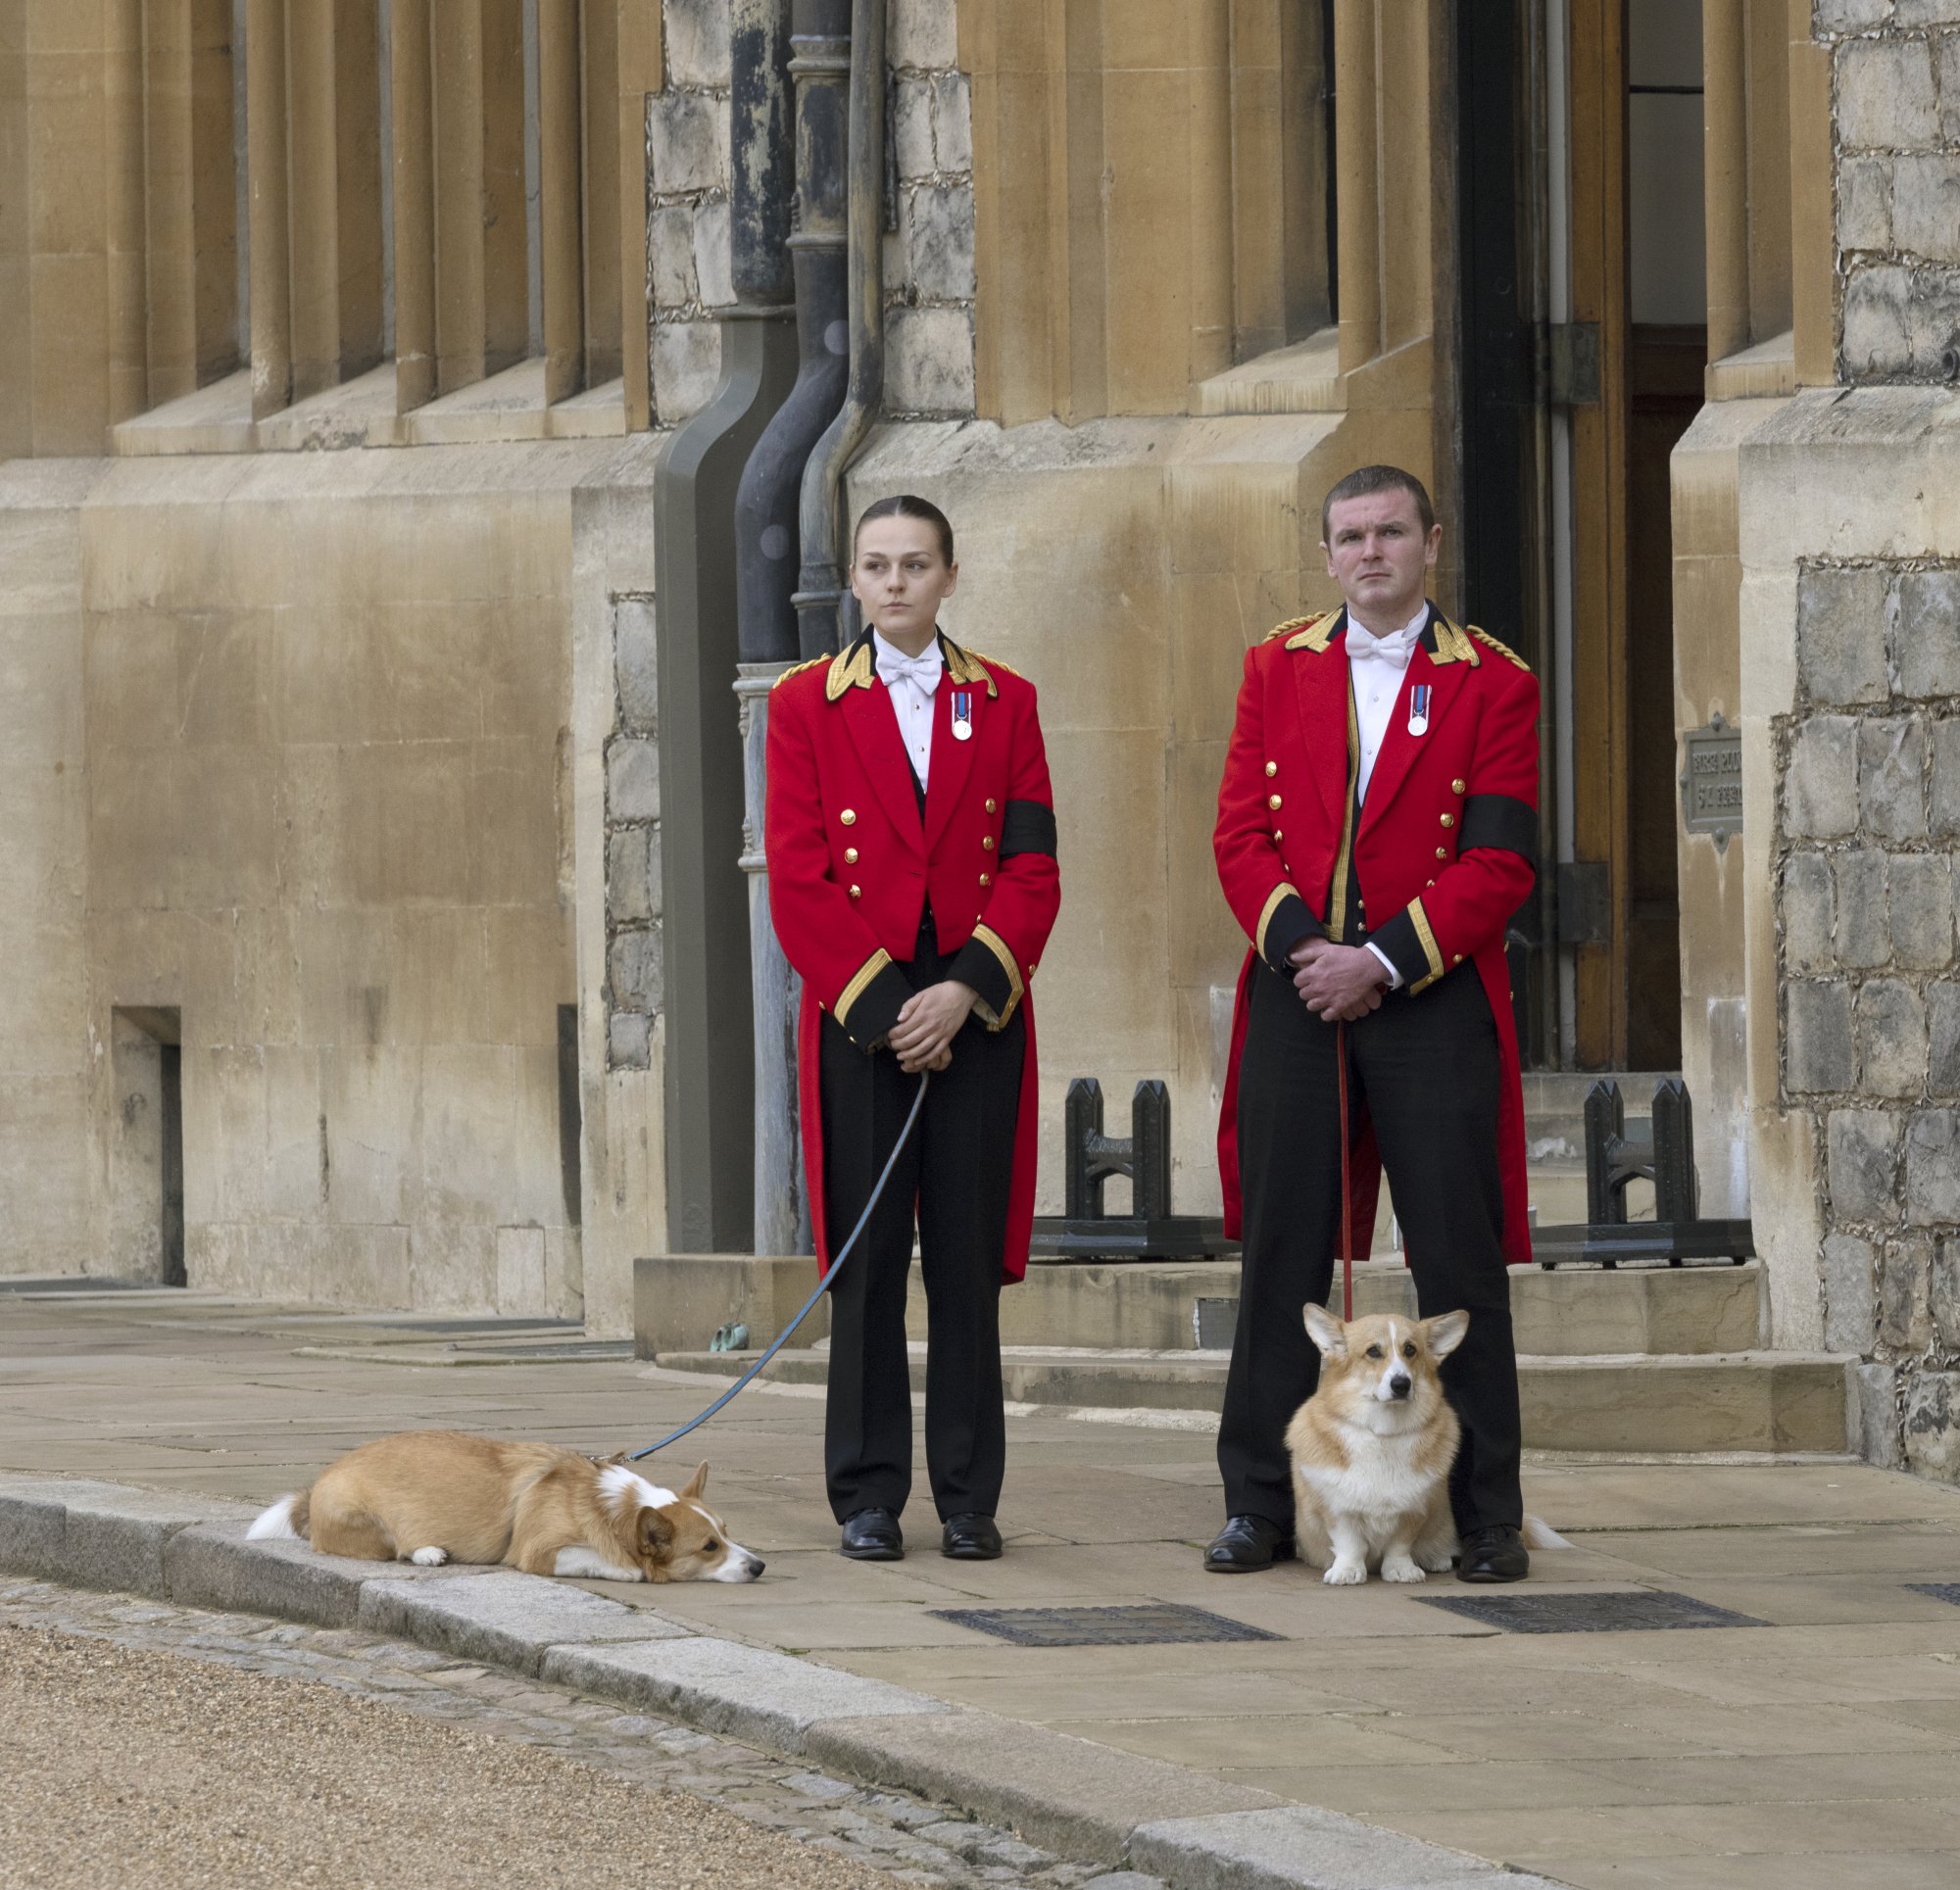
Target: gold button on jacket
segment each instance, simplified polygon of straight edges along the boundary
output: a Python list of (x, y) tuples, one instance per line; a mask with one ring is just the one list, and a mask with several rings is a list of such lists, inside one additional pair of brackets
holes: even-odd
[(840, 815), (841, 824), (848, 826), (854, 825), (858, 817), (854, 809), (848, 807), (843, 809)]

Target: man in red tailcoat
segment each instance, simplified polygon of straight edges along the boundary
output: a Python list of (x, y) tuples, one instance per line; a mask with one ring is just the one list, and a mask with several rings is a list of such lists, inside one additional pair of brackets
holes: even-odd
[(859, 523), (851, 578), (872, 627), (838, 656), (803, 665), (779, 678), (769, 703), (765, 837), (772, 913), (787, 958), (804, 980), (799, 1037), (801, 1122), (818, 1260), (826, 1270), (863, 1212), (927, 1072), (931, 1078), (918, 1122), (859, 1240), (832, 1284), (825, 1442), (826, 1484), (847, 1558), (891, 1561), (904, 1555), (900, 1521), (911, 1480), (912, 1420), (905, 1312), (915, 1214), (928, 1318), (925, 1430), (928, 1473), (948, 1556), (988, 1560), (1002, 1553), (995, 1514), (1005, 1466), (997, 1301), (1002, 1283), (1023, 1277), (1029, 1249), (1036, 1168), (1036, 1043), (1029, 984), (1058, 910), (1054, 804), (1033, 686), (1004, 664), (963, 650), (938, 631), (936, 610), (956, 583), (951, 527), (935, 507), (909, 496), (874, 505)]
[[(1243, 1574), (1293, 1557), (1295, 1505), (1284, 1430), (1317, 1383), (1319, 1357), (1302, 1327), (1302, 1304), (1327, 1301), (1340, 1223), (1342, 1167), (1348, 1165), (1355, 1243), (1365, 1254), (1381, 1167), (1386, 1169), (1423, 1317), (1468, 1309), (1469, 1334), (1442, 1370), (1464, 1435), (1450, 1480), (1465, 1581), (1511, 1581), (1525, 1576), (1518, 1389), (1506, 1265), (1529, 1263), (1521, 1085), (1504, 946), (1505, 926), (1535, 883), (1539, 690), (1525, 663), (1485, 631), (1453, 625), (1424, 595), (1443, 536), (1422, 483), (1397, 467), (1367, 466), (1337, 483), (1323, 507), (1323, 550), (1346, 607), (1282, 625), (1249, 653), (1220, 792), (1214, 847), (1223, 892), (1251, 944), (1240, 981), (1219, 1144), (1229, 1231), (1243, 1235), (1243, 1288), (1217, 1449), (1229, 1521), (1204, 1553), (1208, 1571)], [(1341, 1059), (1345, 1050), (1351, 1144), (1341, 1149)]]

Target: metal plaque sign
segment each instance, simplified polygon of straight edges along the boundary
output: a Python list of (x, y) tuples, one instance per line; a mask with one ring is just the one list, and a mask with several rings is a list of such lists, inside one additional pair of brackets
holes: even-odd
[(1740, 732), (1717, 713), (1706, 726), (1689, 731), (1684, 736), (1685, 765), (1681, 780), (1685, 831), (1714, 836), (1720, 848), (1743, 827), (1743, 811)]

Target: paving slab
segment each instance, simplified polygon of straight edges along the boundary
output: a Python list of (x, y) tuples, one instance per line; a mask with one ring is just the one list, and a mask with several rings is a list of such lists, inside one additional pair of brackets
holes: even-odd
[(811, 1729), (828, 1720), (950, 1715), (947, 1704), (879, 1680), (836, 1671), (775, 1651), (707, 1636), (629, 1645), (556, 1646), (547, 1650), (537, 1671), (543, 1680), (595, 1693), (642, 1711), (675, 1714), (710, 1730), (795, 1753), (807, 1750)]
[(509, 1667), (535, 1677), (549, 1649), (560, 1644), (636, 1642), (681, 1637), (691, 1631), (649, 1609), (637, 1609), (577, 1587), (512, 1570), (459, 1575), (438, 1584), (413, 1578), (371, 1579), (361, 1587), (357, 1619), (362, 1628), (437, 1647), (465, 1659)]

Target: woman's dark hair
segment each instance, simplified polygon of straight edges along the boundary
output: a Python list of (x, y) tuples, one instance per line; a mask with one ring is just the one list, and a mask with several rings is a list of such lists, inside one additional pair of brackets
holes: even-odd
[(927, 522), (935, 526), (945, 563), (951, 566), (955, 561), (955, 539), (950, 521), (942, 510), (927, 500), (912, 494), (900, 494), (885, 498), (869, 506), (858, 517), (853, 538), (853, 557), (855, 561), (858, 540), (867, 522), (888, 517), (907, 517)]

